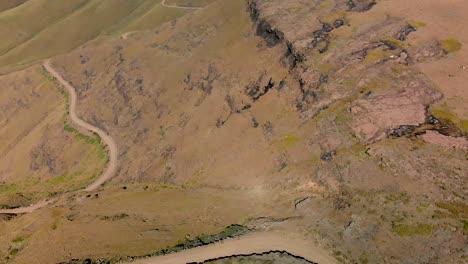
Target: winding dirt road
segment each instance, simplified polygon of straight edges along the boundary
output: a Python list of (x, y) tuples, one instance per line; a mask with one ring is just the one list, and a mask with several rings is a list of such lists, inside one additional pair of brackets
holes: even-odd
[(51, 203), (55, 200), (51, 199), (49, 200), (44, 200), (39, 202), (35, 204), (33, 204), (27, 207), (22, 207), (11, 209), (2, 209), (0, 210), (0, 214), (21, 214), (30, 213)]
[[(71, 121), (78, 130), (83, 130), (98, 134), (103, 142), (108, 148), (108, 155), (109, 159), (105, 169), (100, 177), (84, 189), (82, 191), (88, 192), (93, 191), (103, 184), (115, 175), (118, 164), (118, 149), (115, 140), (103, 130), (86, 122), (76, 115), (77, 96), (75, 88), (60, 75), (50, 64), (50, 60), (46, 60), (43, 65), (47, 72), (61, 83), (65, 88), (69, 94), (69, 117)], [(51, 203), (54, 200), (44, 200), (30, 206), (11, 209), (4, 209), (0, 210), (0, 214), (19, 214), (30, 213)]]
[(118, 154), (118, 150), (117, 145), (115, 141), (111, 136), (101, 129), (88, 123), (77, 116), (76, 111), (77, 100), (77, 96), (75, 88), (62, 77), (50, 64), (50, 60), (46, 60), (44, 63), (44, 68), (64, 86), (69, 94), (69, 115), (70, 119), (75, 126), (82, 129), (98, 134), (102, 141), (108, 148), (108, 154), (109, 160), (105, 169), (102, 175), (86, 188), (83, 190), (89, 192), (94, 190), (114, 176), (117, 169), (118, 162), (117, 158)]
[(175, 264), (201, 262), (212, 259), (229, 256), (244, 254), (252, 254), (273, 251), (286, 251), (293, 255), (302, 257), (312, 262), (323, 264), (331, 264), (337, 263), (335, 259), (328, 254), (325, 250), (318, 248), (308, 241), (302, 238), (284, 233), (268, 232), (263, 233), (255, 233), (236, 238), (223, 241), (206, 246), (182, 251), (177, 253), (143, 259), (133, 262), (135, 264)]

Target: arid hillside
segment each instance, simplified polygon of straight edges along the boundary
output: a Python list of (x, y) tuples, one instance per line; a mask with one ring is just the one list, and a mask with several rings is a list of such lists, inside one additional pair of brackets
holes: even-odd
[(9, 9), (14, 8), (22, 4), (28, 0), (5, 0), (0, 3), (0, 12), (2, 12)]
[(4, 208), (11, 208), (28, 205), (41, 199), (67, 191), (82, 188), (101, 173), (106, 161), (106, 155), (100, 143), (91, 138), (78, 133), (67, 124), (66, 114), (65, 97), (55, 85), (45, 77), (41, 67), (34, 67), (26, 70), (13, 73), (9, 75), (0, 77), (0, 106), (2, 110), (0, 116), (0, 133), (1, 137), (0, 146), (0, 206)]
[[(464, 86), (468, 78), (468, 35), (463, 33), (468, 18), (468, 4), (461, 0), (376, 1), (370, 0), (226, 0), (198, 1), (168, 0), (155, 4), (150, 1), (128, 2), (135, 11), (121, 19), (101, 23), (94, 33), (65, 47), (32, 57), (28, 52), (49, 43), (38, 44), (18, 38), (19, 46), (0, 56), (0, 65), (13, 65), (9, 58), (31, 61), (53, 56), (51, 65), (77, 92), (77, 115), (113, 138), (118, 146), (118, 166), (116, 175), (97, 190), (90, 192), (74, 192), (75, 187), (63, 187), (53, 203), (30, 214), (5, 217), (0, 226), (0, 261), (15, 263), (91, 263), (82, 261), (125, 262), (141, 257), (157, 255), (215, 241), (219, 232), (228, 236), (259, 231), (299, 238), (323, 259), (333, 259), (338, 263), (465, 263), (468, 228), (467, 180), (468, 162), (468, 94)], [(0, 77), (2, 120), (15, 120), (2, 126), (0, 151), (7, 149), (9, 154), (0, 158), (0, 179), (6, 182), (27, 181), (31, 170), (37, 167), (37, 174), (57, 181), (62, 174), (72, 175), (76, 185), (104, 165), (91, 156), (100, 147), (91, 144), (65, 123), (59, 85), (35, 66)], [(283, 252), (251, 257), (236, 256), (233, 261), (287, 261), (303, 263)], [(71, 10), (74, 14), (53, 24), (46, 31), (73, 27), (62, 23), (80, 14), (79, 22), (90, 14)], [(29, 169), (10, 164), (11, 157), (30, 157)], [(173, 20), (161, 8), (185, 7), (170, 12), (180, 12)], [(38, 131), (21, 140), (15, 130)], [(102, 5), (117, 1), (83, 2), (83, 11), (89, 5)], [(40, 2), (30, 0), (21, 6), (4, 12), (0, 16), (31, 4)], [(229, 263), (229, 259), (221, 258), (206, 263)], [(130, 8), (111, 6), (125, 13)], [(39, 29), (38, 39), (48, 37)], [(21, 50), (22, 45), (31, 45), (28, 51)], [(72, 24), (81, 30), (87, 26)], [(70, 10), (77, 9), (70, 0)]]

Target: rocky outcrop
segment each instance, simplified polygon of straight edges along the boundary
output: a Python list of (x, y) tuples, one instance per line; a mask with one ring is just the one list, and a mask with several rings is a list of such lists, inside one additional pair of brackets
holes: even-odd
[[(417, 126), (424, 123), (427, 117), (426, 109), (432, 103), (440, 99), (441, 95), (427, 79), (415, 69), (407, 66), (413, 63), (412, 53), (418, 54), (415, 60), (421, 60), (426, 56), (435, 56), (439, 52), (413, 51), (409, 53), (404, 42), (417, 29), (399, 18), (389, 17), (362, 25), (349, 25), (346, 18), (350, 12), (367, 12), (376, 5), (376, 1), (364, 0), (360, 1), (356, 0), (347, 1), (335, 0), (333, 5), (326, 5), (324, 0), (306, 1), (284, 1), (274, 0), (270, 1), (250, 0), (249, 5), (251, 16), (257, 28), (257, 35), (265, 39), (267, 47), (283, 46), (286, 51), (285, 62), (295, 80), (295, 90), (291, 91), (292, 102), (304, 119), (312, 118), (325, 109), (333, 105), (346, 105), (352, 117), (351, 127), (357, 137), (365, 143), (371, 143), (386, 137), (388, 131), (405, 125)], [(292, 9), (296, 12), (287, 12)]]

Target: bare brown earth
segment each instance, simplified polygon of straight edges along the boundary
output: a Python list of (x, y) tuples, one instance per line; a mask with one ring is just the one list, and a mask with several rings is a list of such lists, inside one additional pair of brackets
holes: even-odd
[[(72, 52), (53, 59), (53, 67), (77, 90), (78, 114), (82, 119), (114, 136), (119, 145), (120, 169), (108, 185), (87, 195), (71, 194), (64, 196), (52, 206), (0, 223), (0, 255), (14, 263), (53, 263), (90, 258), (96, 260), (145, 255), (176, 244), (178, 240), (218, 232), (229, 224), (238, 223), (267, 232), (285, 231), (288, 235), (297, 236), (332, 255), (339, 263), (463, 263), (467, 256), (467, 152), (462, 148), (448, 147), (426, 138), (437, 133), (461, 142), (466, 142), (465, 120), (466, 74), (463, 68), (467, 42), (461, 26), (466, 18), (467, 4), (460, 0), (443, 2), (427, 0), (408, 3), (404, 1), (332, 0), (298, 1), (242, 1), (220, 0), (207, 7), (150, 31), (133, 33), (128, 39), (113, 38), (88, 43)], [(231, 254), (223, 247), (215, 253)]]

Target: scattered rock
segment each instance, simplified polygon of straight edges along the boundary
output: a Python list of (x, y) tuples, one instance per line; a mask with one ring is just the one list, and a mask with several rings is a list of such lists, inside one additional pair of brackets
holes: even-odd
[(365, 12), (369, 10), (376, 5), (376, 1), (374, 0), (349, 0), (347, 1), (348, 9), (349, 11), (360, 12)]
[(334, 150), (326, 152), (321, 155), (321, 159), (324, 161), (331, 161), (336, 154), (336, 152), (337, 151)]

